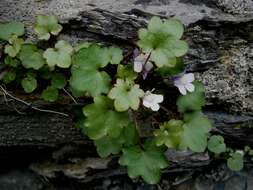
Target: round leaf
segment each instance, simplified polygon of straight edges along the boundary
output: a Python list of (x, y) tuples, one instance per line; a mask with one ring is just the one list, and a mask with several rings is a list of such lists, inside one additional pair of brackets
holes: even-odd
[(21, 61), (22, 65), (26, 68), (28, 69), (31, 68), (37, 70), (41, 68), (45, 63), (45, 61), (42, 55), (43, 51), (37, 48), (35, 45), (31, 44), (23, 44), (20, 51), (18, 56)]
[(22, 78), (21, 84), (23, 88), (26, 93), (30, 93), (34, 91), (37, 87), (37, 80), (35, 78), (31, 77), (27, 77), (23, 79)]
[(243, 162), (243, 156), (239, 153), (235, 152), (237, 153), (233, 153), (230, 158), (228, 158), (227, 162), (227, 166), (233, 171), (240, 171), (243, 167), (244, 163)]
[(226, 146), (224, 142), (224, 138), (222, 136), (216, 135), (212, 135), (214, 136), (211, 136), (208, 142), (208, 149), (213, 152), (217, 154), (219, 154), (226, 151)]
[(4, 23), (0, 23), (0, 40), (8, 40), (10, 39), (12, 35), (21, 36), (24, 34), (24, 24), (20, 22), (13, 21), (13, 22)]
[(45, 101), (52, 102), (53, 102), (57, 100), (58, 98), (58, 94), (59, 96), (58, 92), (57, 88), (56, 88), (52, 86), (48, 86), (45, 90), (44, 89), (41, 96)]

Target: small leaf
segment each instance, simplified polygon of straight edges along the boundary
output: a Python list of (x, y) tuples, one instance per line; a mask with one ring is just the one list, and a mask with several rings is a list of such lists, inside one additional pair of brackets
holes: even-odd
[(76, 91), (83, 92), (87, 92), (92, 96), (94, 97), (99, 95), (103, 93), (108, 93), (108, 92), (110, 88), (110, 83), (111, 79), (109, 75), (105, 72), (104, 71), (100, 71), (99, 68), (103, 68), (104, 67), (109, 63), (109, 59), (108, 52), (106, 48), (100, 48), (100, 47), (96, 45), (92, 45), (87, 48), (83, 48), (81, 49), (74, 55), (73, 60), (73, 64), (71, 70), (72, 75), (70, 79), (70, 84), (72, 88)]
[(123, 154), (120, 158), (119, 163), (124, 166), (127, 166), (128, 175), (132, 178), (135, 178), (141, 176), (147, 183), (151, 184), (155, 184), (159, 182), (161, 174), (161, 169), (163, 169), (167, 167), (168, 166), (168, 162), (164, 155), (164, 153), (162, 149), (158, 147), (156, 147), (153, 143), (146, 141), (145, 146), (144, 144), (144, 149), (143, 151), (140, 147), (134, 146), (126, 148), (123, 149)]
[(115, 108), (118, 112), (129, 110), (127, 109), (132, 108), (133, 110), (137, 110), (139, 106), (141, 96), (142, 98), (144, 94), (144, 92), (139, 87), (139, 85), (133, 83), (127, 80), (117, 79), (117, 81), (114, 88), (112, 88), (108, 95), (108, 97), (115, 100), (114, 103)]
[(51, 85), (56, 88), (61, 89), (65, 87), (63, 86), (65, 86), (67, 82), (66, 83), (66, 79), (64, 75), (60, 73), (57, 73), (52, 76)]
[(224, 142), (224, 138), (222, 136), (218, 135), (215, 135), (211, 136), (208, 142), (208, 149), (212, 152), (217, 153), (215, 154), (219, 154), (226, 151), (226, 146)]
[(21, 48), (21, 46), (24, 42), (24, 40), (20, 38), (19, 38), (15, 35), (13, 35), (9, 40), (9, 44), (5, 46), (4, 52), (7, 54), (11, 57), (15, 57), (17, 55)]
[(138, 73), (134, 72), (132, 65), (128, 64), (129, 65), (125, 65), (119, 64), (117, 68), (117, 77), (121, 79), (128, 79), (133, 81), (134, 80), (137, 78), (137, 74)]
[(42, 55), (43, 51), (37, 48), (35, 45), (31, 44), (23, 44), (19, 53), (18, 58), (20, 59), (23, 66), (28, 69), (31, 68), (37, 70), (41, 68), (45, 63), (45, 61)]
[(29, 76), (27, 77), (23, 79), (22, 78), (21, 84), (23, 88), (26, 93), (30, 93), (34, 91), (37, 87), (37, 80), (33, 77)]
[(137, 141), (137, 135), (136, 130), (133, 124), (131, 124), (125, 127), (124, 128), (121, 133), (120, 136), (115, 138), (108, 136), (103, 137), (97, 140), (95, 140), (95, 144), (97, 149), (97, 151), (100, 157), (106, 157), (110, 155), (111, 154), (118, 154), (121, 150), (124, 145), (126, 146), (134, 145)]
[(78, 44), (74, 47), (74, 51), (78, 52), (80, 50), (83, 48), (87, 48), (93, 44), (90, 42), (84, 42), (79, 44)]
[(195, 152), (204, 152), (207, 146), (207, 137), (212, 127), (212, 125), (208, 118), (201, 112), (198, 111), (194, 112), (185, 114), (184, 119), (185, 123), (183, 126), (184, 131), (183, 132), (180, 143), (180, 147), (184, 149), (184, 148), (188, 148)]
[(176, 75), (183, 72), (183, 71), (185, 67), (184, 63), (183, 63), (182, 59), (178, 58), (177, 57), (177, 61), (175, 66), (173, 67), (168, 67), (164, 66), (160, 68), (157, 70), (160, 75), (164, 78), (166, 78), (172, 75)]
[(36, 23), (35, 24), (34, 29), (37, 34), (39, 39), (42, 40), (48, 40), (50, 38), (50, 34), (54, 35), (58, 35), (59, 33), (62, 29), (62, 27), (58, 22), (57, 18), (54, 16), (38, 15), (36, 19)]
[(175, 38), (180, 39), (182, 37), (184, 30), (184, 28), (181, 22), (181, 21), (172, 18), (172, 19), (167, 20), (164, 22), (164, 26), (163, 30), (167, 31), (165, 32), (168, 33), (174, 36)]
[(111, 64), (118, 64), (122, 61), (123, 57), (123, 51), (121, 49), (113, 47), (110, 47), (108, 50), (108, 54), (110, 61)]
[(13, 58), (9, 56), (6, 56), (4, 60), (4, 62), (5, 64), (11, 66), (9, 67), (13, 67), (16, 68), (20, 63), (21, 62), (17, 59)]
[(12, 35), (21, 36), (24, 34), (24, 24), (20, 22), (13, 21), (13, 22), (4, 23), (0, 23), (0, 40), (8, 40), (10, 39)]
[(3, 79), (3, 82), (7, 84), (15, 80), (16, 76), (16, 71), (12, 69), (10, 69), (6, 74), (5, 72), (5, 76), (4, 74), (2, 81)]
[(227, 162), (227, 166), (233, 171), (238, 171), (242, 170), (244, 164), (243, 159), (243, 158), (242, 154), (235, 152), (234, 154), (233, 152), (230, 158), (228, 158)]
[(41, 96), (45, 101), (52, 102), (53, 102), (57, 100), (59, 95), (58, 90), (58, 89), (52, 86), (48, 86), (45, 90), (44, 89)]
[(130, 122), (129, 117), (127, 112), (120, 113), (115, 111), (113, 107), (113, 101), (108, 98), (104, 96), (99, 96), (94, 98), (94, 103), (86, 106), (83, 108), (83, 112), (87, 119), (86, 119), (84, 124), (86, 133), (91, 139), (95, 140), (99, 139), (108, 135), (109, 136), (114, 138), (118, 137), (121, 133), (122, 129), (127, 126)]
[(189, 92), (185, 95), (180, 95), (177, 101), (177, 104), (179, 112), (196, 111), (201, 110), (202, 106), (206, 105), (205, 104), (205, 101), (204, 88), (203, 84), (200, 82), (195, 81), (194, 83), (193, 81), (194, 87), (195, 85), (195, 89), (193, 92)]
[(71, 63), (71, 57), (73, 50), (73, 49), (70, 44), (65, 41), (61, 40), (56, 43), (55, 48), (49, 48), (44, 52), (43, 57), (47, 60), (47, 64), (48, 64), (50, 68), (55, 68), (53, 67), (57, 66), (61, 68), (66, 68), (70, 67)]
[(176, 58), (182, 56), (188, 52), (188, 46), (186, 42), (181, 40), (180, 39), (183, 33), (183, 26), (181, 22), (175, 19), (171, 19), (163, 21), (158, 17), (153, 17), (150, 21), (148, 25), (148, 29), (139, 29), (139, 36), (140, 40), (138, 42), (138, 46), (146, 53), (151, 53), (150, 59), (154, 62), (157, 67), (174, 67), (176, 64)]
[(165, 145), (169, 148), (174, 148), (178, 149), (180, 145), (181, 137), (183, 133), (183, 121), (179, 120), (171, 119), (170, 121), (165, 123), (160, 126), (160, 129), (155, 130), (154, 132), (156, 145), (158, 146)]

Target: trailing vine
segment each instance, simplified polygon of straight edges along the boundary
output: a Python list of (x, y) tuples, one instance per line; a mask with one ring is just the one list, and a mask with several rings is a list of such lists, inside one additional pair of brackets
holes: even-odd
[[(115, 47), (104, 47), (94, 42), (85, 42), (72, 47), (69, 42), (61, 40), (46, 48), (24, 40), (23, 36), (25, 31), (24, 25), (19, 22), (0, 23), (0, 40), (5, 41), (4, 55), (0, 58), (4, 65), (4, 70), (1, 76), (1, 81), (7, 86), (18, 83), (26, 93), (40, 92), (43, 100), (53, 102), (57, 100), (61, 91), (66, 92), (75, 103), (81, 97), (92, 98), (93, 102), (83, 107), (83, 118), (78, 122), (78, 126), (82, 129), (83, 133), (93, 140), (99, 155), (105, 157), (115, 154), (119, 155), (119, 164), (126, 167), (130, 178), (142, 177), (147, 183), (154, 184), (158, 182), (161, 174), (161, 170), (169, 166), (169, 162), (164, 153), (168, 149), (184, 150), (188, 149), (194, 152), (200, 152), (209, 151), (210, 154), (226, 158), (229, 168), (236, 171), (241, 170), (243, 166), (243, 153), (239, 151), (234, 151), (226, 147), (223, 137), (218, 135), (211, 135), (212, 124), (202, 111), (205, 101), (204, 86), (200, 81), (196, 81), (193, 73), (186, 73), (182, 58), (187, 52), (189, 47), (186, 42), (182, 39), (184, 28), (181, 22), (173, 18), (164, 21), (158, 17), (153, 17), (146, 28), (140, 29), (138, 33), (139, 39), (131, 59), (124, 58), (122, 49)], [(39, 15), (33, 28), (39, 39), (46, 41), (60, 33), (63, 28), (58, 22), (57, 18), (53, 16)], [(179, 91), (175, 104), (177, 111), (172, 107), (172, 114), (166, 103), (174, 98), (166, 95), (174, 86)], [(149, 136), (142, 136), (142, 131), (146, 128), (152, 129)], [(1, 85), (0, 90), (7, 96), (14, 97)], [(58, 112), (31, 107), (36, 110), (59, 114)], [(244, 151), (253, 155), (251, 150), (248, 146)]]

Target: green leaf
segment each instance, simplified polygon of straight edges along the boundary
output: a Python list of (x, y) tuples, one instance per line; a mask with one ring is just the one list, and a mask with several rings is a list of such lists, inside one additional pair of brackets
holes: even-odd
[(70, 83), (71, 87), (77, 91), (83, 92), (87, 92), (92, 96), (94, 97), (99, 95), (103, 93), (108, 93), (108, 92), (110, 88), (110, 83), (111, 79), (109, 75), (105, 72), (104, 71), (100, 71), (99, 69), (104, 67), (108, 64), (110, 60), (108, 54), (108, 52), (106, 48), (100, 48), (100, 47), (96, 45), (92, 45), (87, 48), (84, 48), (80, 50), (74, 55), (73, 60), (73, 64), (71, 70), (72, 75), (70, 79)]
[(237, 152), (233, 153), (232, 153), (230, 158), (228, 158), (227, 162), (227, 166), (233, 171), (238, 171), (242, 170), (244, 164), (243, 159), (243, 158), (242, 154), (241, 154)]
[(137, 110), (139, 106), (141, 96), (142, 98), (144, 94), (144, 92), (139, 87), (139, 85), (133, 83), (127, 80), (117, 79), (117, 81), (114, 88), (112, 88), (108, 95), (108, 97), (115, 100), (114, 103), (115, 109), (118, 111), (125, 111), (132, 107), (133, 110)]
[(123, 65), (119, 64), (117, 68), (117, 77), (123, 79), (128, 79), (133, 81), (134, 80), (137, 78), (137, 74), (138, 73), (134, 72), (132, 65), (128, 64), (129, 65)]
[(78, 52), (80, 50), (83, 48), (87, 48), (93, 44), (90, 42), (84, 42), (79, 44), (78, 44), (74, 47), (74, 51)]
[(174, 19), (173, 18), (168, 20), (167, 19), (164, 23), (164, 27), (163, 30), (167, 31), (165, 32), (168, 33), (174, 36), (175, 38), (180, 39), (182, 37), (184, 30), (184, 28), (180, 20)]
[(182, 56), (188, 52), (188, 46), (186, 42), (181, 40), (180, 39), (183, 33), (183, 26), (181, 22), (175, 19), (171, 19), (163, 21), (158, 17), (153, 17), (150, 21), (147, 29), (139, 29), (139, 36), (140, 40), (138, 41), (138, 45), (144, 52), (149, 53), (151, 52), (151, 56), (150, 59), (155, 62), (157, 67), (172, 67), (176, 65), (176, 58)]
[(180, 143), (181, 141), (180, 147), (184, 149), (184, 148), (188, 148), (195, 152), (204, 152), (207, 146), (207, 139), (210, 129), (211, 131), (212, 126), (211, 122), (209, 120), (202, 112), (198, 111), (194, 112), (185, 114), (184, 119), (185, 123), (183, 126), (184, 130), (181, 139)]
[(5, 46), (4, 52), (10, 56), (11, 57), (15, 57), (17, 55), (21, 48), (21, 46), (24, 42), (24, 40), (15, 35), (13, 35), (9, 40), (9, 44)]
[(215, 135), (211, 136), (208, 142), (208, 148), (210, 151), (215, 153), (218, 154), (222, 153), (226, 151), (226, 144), (224, 142), (224, 138), (222, 136), (218, 135)]
[(54, 16), (38, 15), (36, 19), (36, 23), (35, 24), (34, 29), (37, 34), (39, 39), (42, 40), (48, 40), (50, 38), (50, 34), (54, 35), (58, 35), (61, 30), (62, 30), (62, 26), (59, 24), (58, 23), (58, 19)]
[(47, 79), (45, 80), (51, 79), (54, 73), (51, 71), (49, 67), (45, 66), (44, 66), (40, 69), (39, 70), (39, 76), (43, 79)]
[(189, 92), (185, 95), (180, 95), (177, 101), (177, 104), (179, 112), (196, 111), (201, 110), (202, 106), (206, 105), (205, 104), (205, 100), (204, 87), (202, 83), (197, 81), (194, 82), (195, 89), (193, 92)]
[(166, 78), (172, 75), (176, 75), (183, 72), (183, 71), (185, 67), (184, 63), (183, 63), (182, 59), (178, 58), (177, 57), (177, 61), (175, 66), (174, 67), (170, 67), (164, 66), (160, 68), (157, 69), (159, 70), (157, 70), (160, 75), (164, 78)]
[(113, 47), (111, 47), (108, 49), (108, 53), (111, 65), (112, 64), (119, 64), (123, 59), (123, 51), (121, 49)]
[(5, 76), (4, 74), (2, 81), (3, 79), (3, 82), (7, 84), (15, 80), (16, 76), (16, 71), (12, 69), (10, 69), (6, 74), (5, 72)]
[(168, 166), (168, 162), (164, 155), (164, 153), (162, 149), (147, 141), (146, 142), (144, 146), (144, 150), (143, 151), (140, 147), (134, 146), (128, 148), (124, 148), (123, 150), (123, 154), (120, 158), (119, 163), (124, 166), (127, 166), (128, 175), (132, 178), (135, 178), (141, 176), (147, 183), (151, 184), (155, 184), (159, 182), (161, 174), (161, 169), (163, 169), (167, 167)]
[(4, 62), (5, 64), (11, 66), (9, 67), (13, 67), (16, 68), (20, 63), (21, 62), (17, 59), (13, 58), (9, 56), (6, 56), (4, 60)]
[(13, 22), (4, 23), (0, 23), (0, 40), (9, 40), (12, 35), (21, 36), (24, 34), (24, 24), (20, 22), (13, 21)]
[(42, 55), (43, 51), (42, 50), (37, 48), (35, 45), (31, 44), (23, 44), (19, 53), (18, 58), (20, 59), (23, 66), (28, 69), (31, 68), (37, 70), (41, 68), (45, 63), (45, 61)]
[(53, 102), (57, 100), (59, 95), (58, 89), (52, 86), (48, 86), (45, 90), (44, 89), (41, 96), (45, 101), (52, 102)]
[(61, 40), (56, 43), (55, 48), (49, 48), (44, 52), (43, 57), (47, 60), (47, 64), (48, 64), (50, 68), (55, 68), (53, 67), (57, 66), (61, 68), (66, 68), (70, 67), (71, 63), (71, 57), (73, 50), (73, 49), (69, 43), (65, 41)]
[(108, 136), (103, 137), (97, 140), (95, 140), (95, 144), (97, 149), (97, 151), (100, 157), (106, 157), (110, 155), (111, 154), (118, 154), (121, 150), (123, 146), (128, 146), (133, 145), (137, 143), (137, 134), (135, 126), (132, 123), (124, 128), (119, 136), (115, 138)]
[(87, 134), (91, 139), (96, 140), (106, 136), (114, 137), (115, 138), (119, 136), (123, 128), (129, 124), (130, 122), (129, 117), (127, 112), (120, 113), (115, 111), (113, 107), (113, 101), (108, 98), (104, 96), (99, 96), (94, 98), (94, 103), (86, 106), (82, 109), (84, 114), (87, 118), (85, 121), (84, 125), (86, 129), (85, 130)]
[(66, 79), (64, 75), (60, 73), (56, 73), (52, 76), (51, 85), (54, 87), (60, 89), (64, 88), (64, 87), (67, 83)]
[(154, 132), (156, 145), (158, 146), (165, 145), (169, 148), (179, 148), (180, 144), (181, 137), (183, 133), (183, 121), (179, 120), (171, 119), (170, 121), (165, 123), (160, 126), (160, 129), (155, 130)]
[(26, 78), (22, 79), (21, 84), (23, 88), (26, 93), (30, 93), (34, 91), (37, 87), (37, 82), (36, 78), (35, 78), (31, 76), (27, 76)]

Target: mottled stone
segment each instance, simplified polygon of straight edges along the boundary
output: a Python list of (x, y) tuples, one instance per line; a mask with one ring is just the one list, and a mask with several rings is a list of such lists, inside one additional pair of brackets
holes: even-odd
[(218, 0), (217, 3), (217, 5), (223, 8), (225, 12), (236, 14), (252, 14), (253, 10), (253, 1), (251, 0)]
[(220, 104), (229, 110), (237, 112), (253, 113), (253, 51), (252, 46), (239, 45), (241, 46), (237, 46), (231, 47), (223, 52), (219, 62), (213, 67), (206, 71), (200, 74), (197, 74), (197, 78), (198, 78), (204, 82), (206, 90), (206, 95), (210, 102), (218, 105)]

